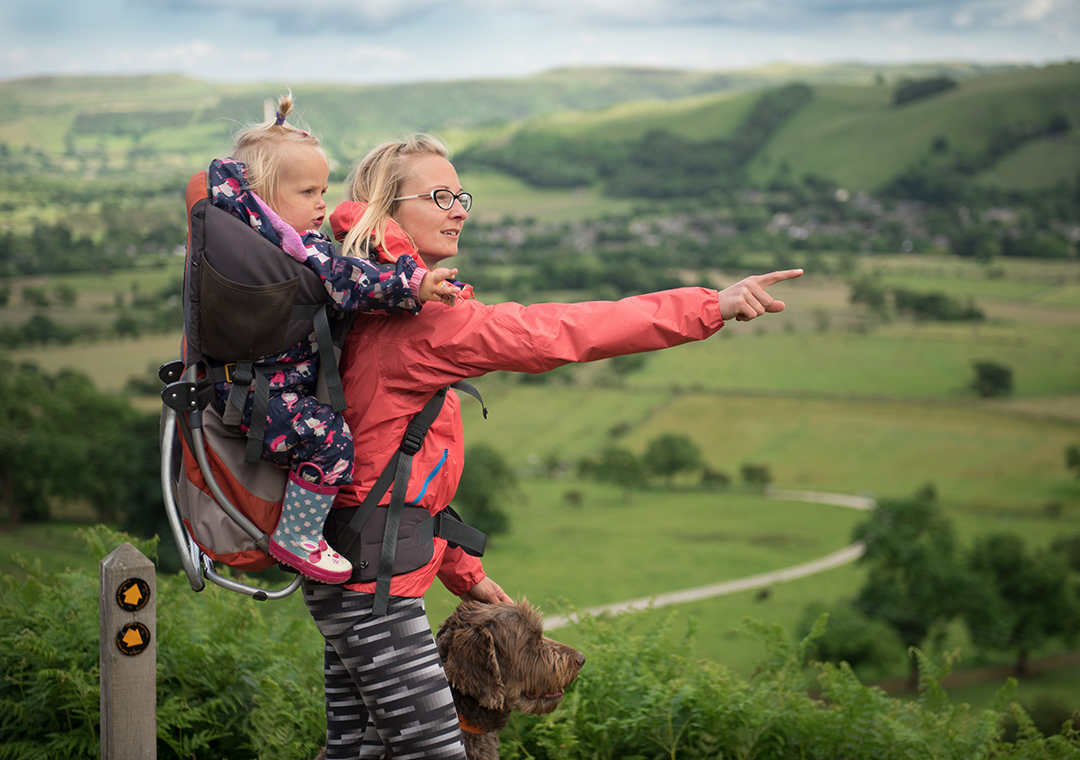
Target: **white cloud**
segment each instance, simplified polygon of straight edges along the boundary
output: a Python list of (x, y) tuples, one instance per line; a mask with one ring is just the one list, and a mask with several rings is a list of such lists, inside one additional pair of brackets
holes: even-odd
[(952, 15), (952, 24), (955, 28), (962, 29), (972, 26), (975, 20), (973, 15), (969, 10), (961, 9)]
[(391, 3), (384, 0), (309, 0), (299, 3), (294, 0), (260, 0), (257, 6), (224, 3), (219, 0), (128, 0), (135, 6), (156, 8), (177, 13), (205, 15), (209, 13), (271, 20), (281, 32), (310, 33), (330, 28), (374, 31), (414, 20), (443, 5), (439, 0), (395, 0)]
[(413, 60), (413, 54), (407, 49), (396, 47), (366, 44), (345, 48), (342, 53), (342, 58), (349, 63), (364, 63), (368, 62), (391, 63), (405, 63)]
[(1077, 22), (1078, 0), (724, 0), (574, 0), (459, 0), (451, 6), (440, 0), (309, 0), (300, 4), (292, 0), (260, 0), (254, 15), (252, 7), (212, 0), (125, 0), (132, 8), (164, 10), (193, 17), (217, 14), (269, 21), (282, 34), (314, 34), (326, 31), (369, 33), (419, 24), (439, 13), (440, 17), (481, 20), (506, 14), (566, 25), (586, 27), (601, 24), (608, 28), (657, 28), (696, 25), (779, 31), (800, 31), (831, 27), (838, 30), (883, 26), (897, 32), (915, 29), (929, 31), (971, 27), (986, 24), (1017, 26)]
[(779, 60), (818, 64), (833, 61), (926, 60), (966, 56), (973, 60), (1000, 60), (1007, 53), (1033, 63), (1076, 57), (1080, 44), (1080, 0), (573, 0), (459, 0), (451, 5), (441, 0), (263, 0), (248, 6), (212, 0), (29, 0), (0, 8), (0, 78), (50, 73), (80, 74), (173, 71), (211, 80), (338, 81), (375, 83), (524, 75), (570, 65), (644, 65), (681, 68), (743, 68)]
[(162, 48), (153, 48), (148, 51), (143, 49), (123, 54), (126, 59), (142, 60), (156, 67), (160, 66), (181, 65), (189, 61), (201, 58), (211, 59), (222, 55), (215, 45), (202, 39), (195, 39), (178, 44)]

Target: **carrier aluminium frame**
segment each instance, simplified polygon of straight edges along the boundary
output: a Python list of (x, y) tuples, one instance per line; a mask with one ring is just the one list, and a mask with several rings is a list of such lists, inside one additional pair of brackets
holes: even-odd
[[(185, 476), (183, 459), (190, 452), (194, 454), (199, 469), (217, 505), (251, 540), (256, 546), (264, 551), (268, 548), (269, 535), (254, 524), (233, 505), (217, 481), (207, 455), (208, 444), (204, 432), (204, 415), (216, 414), (212, 408), (200, 409), (197, 397), (196, 366), (184, 367), (183, 361), (178, 360), (162, 365), (158, 376), (166, 385), (162, 391), (163, 407), (160, 434), (161, 460), (161, 488), (170, 529), (180, 554), (182, 565), (193, 591), (202, 591), (207, 580), (225, 589), (249, 596), (258, 601), (275, 600), (287, 597), (299, 588), (303, 578), (298, 575), (287, 585), (275, 590), (267, 590), (224, 576), (217, 571), (214, 562), (196, 541), (185, 525), (180, 505), (180, 485)], [(185, 433), (190, 435), (188, 451), (184, 449), (180, 439)]]

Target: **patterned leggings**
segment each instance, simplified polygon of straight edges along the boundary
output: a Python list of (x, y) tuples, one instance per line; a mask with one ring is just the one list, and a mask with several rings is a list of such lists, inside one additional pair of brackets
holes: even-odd
[(384, 760), (388, 750), (394, 760), (414, 758), (446, 758), (466, 760), (456, 711), (421, 598), (390, 597), (387, 616), (372, 617), (373, 595), (354, 592), (344, 588), (306, 580), (303, 585), (304, 599), (317, 626), (325, 639), (325, 695), (327, 722), (327, 760)]

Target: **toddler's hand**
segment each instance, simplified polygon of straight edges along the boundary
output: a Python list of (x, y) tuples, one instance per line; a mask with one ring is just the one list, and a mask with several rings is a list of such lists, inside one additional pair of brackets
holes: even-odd
[(461, 288), (447, 281), (457, 277), (458, 270), (438, 267), (427, 272), (422, 279), (419, 290), (419, 297), (422, 302), (438, 299), (448, 305), (454, 305)]

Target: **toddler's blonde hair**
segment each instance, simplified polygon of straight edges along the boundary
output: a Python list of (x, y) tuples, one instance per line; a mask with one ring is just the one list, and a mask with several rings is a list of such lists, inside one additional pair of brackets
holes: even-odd
[(231, 157), (244, 163), (250, 188), (273, 208), (276, 204), (277, 191), (286, 159), (296, 155), (290, 148), (301, 151), (308, 150), (326, 160), (325, 154), (318, 139), (306, 131), (286, 123), (285, 119), (293, 110), (294, 102), (291, 92), (278, 99), (276, 117), (245, 128), (235, 135)]

